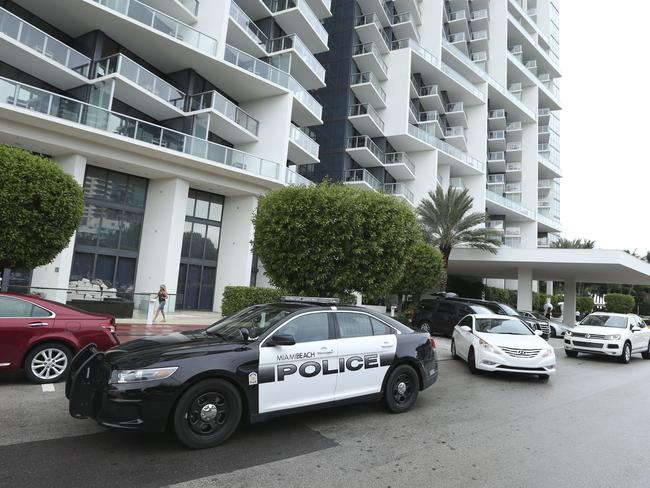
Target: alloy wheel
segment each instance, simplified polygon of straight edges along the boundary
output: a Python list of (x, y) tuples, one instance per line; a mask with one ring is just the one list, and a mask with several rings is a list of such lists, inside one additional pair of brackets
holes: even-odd
[(35, 355), (30, 365), (32, 373), (38, 378), (42, 380), (53, 380), (59, 377), (65, 372), (68, 365), (68, 358), (64, 351), (56, 348), (46, 348)]

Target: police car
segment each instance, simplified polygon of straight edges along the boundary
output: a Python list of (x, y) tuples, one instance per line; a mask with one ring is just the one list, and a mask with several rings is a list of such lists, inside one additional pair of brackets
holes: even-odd
[(121, 345), (106, 352), (100, 352), (92, 345), (87, 346), (73, 359), (66, 387), (70, 413), (75, 418), (93, 418), (102, 426), (147, 431), (162, 431), (171, 425), (179, 440), (191, 448), (203, 448), (217, 445), (228, 439), (243, 418), (255, 422), (279, 415), (351, 402), (383, 400), (390, 411), (397, 413), (405, 412), (414, 405), (419, 391), (432, 385), (437, 380), (438, 370), (435, 343), (428, 333), (419, 333), (388, 317), (360, 307), (339, 306), (338, 300), (286, 296), (281, 302), (250, 307), (203, 330), (148, 337)]

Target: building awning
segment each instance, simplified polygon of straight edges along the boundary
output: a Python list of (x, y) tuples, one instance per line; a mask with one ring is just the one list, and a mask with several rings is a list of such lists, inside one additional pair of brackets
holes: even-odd
[(650, 264), (620, 250), (580, 249), (527, 249), (501, 248), (496, 255), (475, 249), (462, 249), (453, 250), (451, 255), (448, 270), (450, 274), (460, 276), (503, 279), (517, 279), (520, 269), (532, 270), (532, 280), (547, 281), (562, 281), (569, 280), (577, 282), (640, 285), (650, 285)]

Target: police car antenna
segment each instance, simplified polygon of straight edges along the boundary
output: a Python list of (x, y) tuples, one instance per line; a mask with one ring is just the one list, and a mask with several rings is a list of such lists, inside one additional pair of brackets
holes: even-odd
[(296, 302), (311, 303), (327, 305), (339, 305), (340, 301), (339, 298), (315, 297), (293, 296), (283, 296), (280, 301), (292, 302)]

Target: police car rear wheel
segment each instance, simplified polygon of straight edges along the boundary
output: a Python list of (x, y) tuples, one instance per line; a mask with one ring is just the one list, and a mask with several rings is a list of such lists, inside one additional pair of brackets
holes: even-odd
[(387, 408), (395, 413), (401, 413), (410, 409), (414, 404), (417, 398), (419, 389), (419, 382), (417, 374), (411, 366), (407, 365), (400, 365), (395, 368), (388, 379), (384, 397)]
[(237, 427), (241, 419), (242, 411), (242, 405), (240, 395), (234, 386), (227, 381), (216, 379), (209, 379), (192, 386), (181, 398), (174, 413), (174, 429), (179, 440), (187, 446), (196, 449), (212, 447), (220, 444), (229, 438)]

